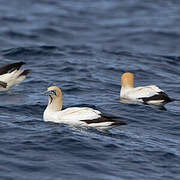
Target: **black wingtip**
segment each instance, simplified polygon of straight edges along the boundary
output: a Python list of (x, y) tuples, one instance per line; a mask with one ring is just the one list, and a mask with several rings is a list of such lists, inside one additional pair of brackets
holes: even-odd
[(158, 93), (154, 95), (149, 97), (139, 98), (137, 99), (142, 99), (144, 104), (148, 104), (149, 101), (157, 101), (162, 100), (164, 104), (165, 102), (165, 104), (173, 101), (174, 101), (174, 100), (170, 98), (167, 94), (161, 91), (159, 92)]
[(119, 126), (123, 125), (127, 125), (127, 123), (123, 121), (116, 121), (112, 123), (112, 125)]
[(109, 126), (116, 126), (127, 125), (127, 123), (123, 121), (114, 120), (108, 117), (102, 115), (102, 116), (96, 119), (88, 120), (80, 120), (86, 122), (88, 124), (94, 124), (95, 123), (96, 124), (105, 122), (109, 122), (112, 124)]
[(114, 116), (109, 117), (111, 116), (106, 116), (102, 115), (103, 118), (107, 119), (108, 122), (108, 120), (112, 122), (113, 122), (112, 125), (116, 125), (119, 126), (123, 125), (127, 125), (127, 123), (123, 121), (114, 120), (112, 119), (116, 119), (120, 117), (114, 117), (116, 116), (112, 117)]
[(1, 67), (0, 68), (0, 75), (10, 72), (15, 71), (13, 70), (18, 70), (22, 67), (21, 66), (25, 64), (25, 63), (21, 61), (19, 62), (14, 63), (6, 65), (5, 65)]
[(180, 101), (180, 99), (171, 98), (172, 103), (174, 101)]
[(12, 63), (15, 64), (20, 64), (22, 65), (27, 64), (25, 62), (21, 61), (20, 62)]
[(20, 67), (26, 63), (22, 61), (21, 61), (16, 63), (10, 64), (14, 69), (20, 70), (18, 69), (22, 68)]
[(1, 85), (4, 89), (5, 88), (7, 87), (7, 83), (0, 81), (0, 87)]
[(27, 74), (29, 74), (31, 70), (29, 69), (25, 70), (18, 76), (27, 76)]

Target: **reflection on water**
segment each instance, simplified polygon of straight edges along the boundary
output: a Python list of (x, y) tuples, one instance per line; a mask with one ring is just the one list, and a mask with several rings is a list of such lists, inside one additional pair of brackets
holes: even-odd
[(151, 107), (156, 109), (163, 110), (167, 110), (163, 105), (159, 106), (161, 105), (157, 106), (159, 105), (151, 105), (139, 102), (134, 100), (135, 101), (127, 99), (123, 98), (122, 97), (119, 101), (122, 103), (127, 104), (132, 104), (143, 105)]

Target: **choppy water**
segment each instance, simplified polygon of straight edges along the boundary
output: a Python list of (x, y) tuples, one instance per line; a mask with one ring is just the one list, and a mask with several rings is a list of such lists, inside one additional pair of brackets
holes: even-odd
[[(0, 65), (18, 61), (23, 61), (27, 63), (25, 67), (33, 70), (26, 80), (20, 85), (5, 93), (0, 93), (0, 179), (7, 180), (15, 179), (22, 180), (52, 180), (69, 179), (126, 180), (180, 180), (180, 103), (174, 102), (166, 105), (167, 111), (162, 111), (146, 106), (123, 104), (118, 101), (120, 88), (120, 75), (128, 70), (135, 73), (136, 85), (146, 85), (157, 84), (173, 98), (179, 98), (180, 90), (180, 15), (179, 1), (175, 0), (168, 1), (160, 0), (154, 1), (132, 0), (103, 0), (99, 1), (81, 0), (77, 1), (69, 0), (31, 0), (27, 1), (19, 0), (0, 0)], [(41, 93), (51, 84), (61, 87), (63, 92), (64, 107), (83, 105), (93, 106), (108, 114), (119, 116), (121, 120), (127, 121), (129, 125), (110, 130), (109, 134), (100, 133), (93, 130), (86, 131), (72, 128), (66, 125), (42, 122), (42, 114), (47, 103), (47, 97)]]

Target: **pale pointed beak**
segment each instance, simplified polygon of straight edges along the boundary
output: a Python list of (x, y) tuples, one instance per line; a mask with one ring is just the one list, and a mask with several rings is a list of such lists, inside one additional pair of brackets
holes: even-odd
[(44, 91), (43, 94), (48, 95), (48, 90), (46, 91)]
[(49, 91), (47, 90), (42, 93), (44, 94), (50, 96), (48, 95), (53, 95), (52, 91)]
[(45, 91), (44, 90), (44, 94), (49, 95), (56, 95), (56, 92), (52, 90), (48, 91), (49, 90)]

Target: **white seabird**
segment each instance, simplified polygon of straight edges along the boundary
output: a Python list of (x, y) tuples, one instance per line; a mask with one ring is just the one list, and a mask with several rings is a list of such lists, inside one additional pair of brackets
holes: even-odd
[(26, 78), (27, 74), (31, 71), (28, 69), (24, 70), (20, 69), (23, 64), (26, 64), (23, 62), (16, 62), (18, 63), (14, 63), (2, 66), (1, 68), (0, 66), (0, 91), (6, 91), (10, 88), (17, 85), (23, 81)]
[(175, 101), (175, 99), (170, 98), (165, 92), (158, 87), (154, 85), (149, 86), (137, 87), (135, 88), (133, 87), (134, 83), (134, 76), (132, 73), (128, 72), (127, 72), (123, 74), (121, 78), (121, 85), (120, 98), (138, 102), (145, 104), (153, 105), (158, 106), (162, 106), (169, 102)]
[(103, 130), (115, 127), (116, 126), (122, 125), (126, 125), (126, 123), (121, 121), (113, 120), (109, 117), (103, 115), (100, 111), (87, 107), (71, 107), (64, 110), (62, 110), (62, 94), (61, 90), (58, 87), (54, 86), (50, 86), (46, 92), (48, 96), (48, 104), (44, 112), (43, 117), (44, 121), (52, 121), (50, 122), (69, 124), (69, 125), (78, 126), (91, 127)]

